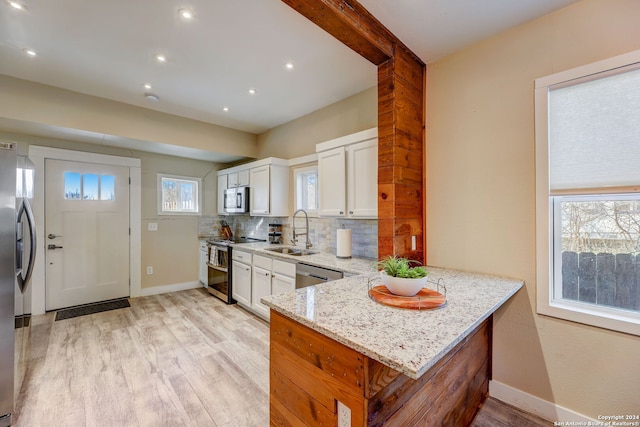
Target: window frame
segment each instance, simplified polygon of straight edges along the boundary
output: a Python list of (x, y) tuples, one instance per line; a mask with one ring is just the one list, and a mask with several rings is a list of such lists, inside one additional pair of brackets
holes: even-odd
[[(294, 211), (297, 211), (299, 209), (304, 209), (307, 213), (309, 217), (318, 217), (319, 196), (318, 189), (318, 164), (310, 165), (309, 166), (297, 167), (293, 169), (293, 181), (295, 188), (293, 195), (294, 199), (293, 201)], [(316, 177), (316, 209), (310, 209), (300, 208), (298, 203), (299, 197), (299, 175), (315, 171)]]
[[(200, 216), (202, 213), (202, 178), (176, 175), (163, 173), (157, 173), (157, 214), (164, 216)], [(184, 210), (168, 211), (163, 209), (163, 197), (162, 184), (164, 179), (169, 180), (173, 180), (177, 182), (185, 182), (195, 184), (196, 188), (195, 195), (196, 193), (196, 209), (192, 210)]]
[[(640, 63), (640, 50), (561, 72), (535, 80), (535, 151), (536, 173), (536, 231), (537, 313), (543, 315), (640, 336), (640, 317), (630, 311), (593, 304), (568, 300), (555, 297), (554, 279), (556, 274), (554, 267), (555, 258), (554, 245), (554, 227), (558, 226), (559, 217), (554, 212), (554, 201), (561, 200), (562, 195), (552, 195), (550, 191), (549, 168), (549, 123), (548, 98), (550, 87), (562, 84), (570, 84), (573, 80), (586, 78), (590, 76), (595, 79), (608, 74), (617, 69)], [(640, 187), (630, 187), (623, 189), (606, 187), (599, 189), (585, 189), (584, 192), (570, 193), (576, 195), (594, 195), (631, 194), (640, 192)]]

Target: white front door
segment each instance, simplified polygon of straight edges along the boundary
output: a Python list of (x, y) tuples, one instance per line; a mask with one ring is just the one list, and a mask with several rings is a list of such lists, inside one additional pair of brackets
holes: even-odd
[(129, 296), (129, 167), (46, 159), (45, 164), (45, 191), (46, 305), (46, 311)]

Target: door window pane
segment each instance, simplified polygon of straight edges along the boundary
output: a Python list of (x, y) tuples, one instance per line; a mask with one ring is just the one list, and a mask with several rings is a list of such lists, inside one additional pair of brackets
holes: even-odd
[(115, 199), (115, 177), (110, 175), (101, 175), (100, 180), (100, 200), (110, 201)]
[(83, 174), (82, 177), (82, 184), (83, 182), (82, 191), (84, 200), (99, 200), (99, 184), (98, 175), (94, 174)]
[(64, 172), (64, 198), (68, 200), (81, 200), (81, 174), (74, 172)]

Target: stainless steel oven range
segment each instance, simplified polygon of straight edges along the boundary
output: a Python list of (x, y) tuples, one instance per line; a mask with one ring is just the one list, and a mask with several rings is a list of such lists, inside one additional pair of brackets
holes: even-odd
[(233, 304), (236, 302), (232, 297), (232, 271), (230, 267), (230, 261), (232, 257), (233, 244), (264, 242), (267, 240), (245, 237), (242, 237), (231, 240), (208, 240), (209, 250), (209, 256), (207, 264), (209, 269), (209, 283), (207, 288), (210, 294), (218, 298), (227, 304)]

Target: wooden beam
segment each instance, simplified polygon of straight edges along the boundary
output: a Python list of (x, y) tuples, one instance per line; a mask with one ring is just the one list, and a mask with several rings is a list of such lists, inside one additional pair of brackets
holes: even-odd
[[(281, 0), (303, 15), (330, 34), (374, 64), (379, 65), (393, 56), (393, 45), (389, 40), (389, 32), (370, 14), (358, 3), (354, 1), (336, 0)], [(355, 27), (358, 31), (352, 31)]]
[[(398, 255), (426, 263), (425, 246), (425, 216), (424, 171), (425, 141), (424, 130), (425, 64), (359, 3), (354, 0), (281, 0), (287, 4), (374, 64), (378, 67), (378, 133), (379, 137), (378, 180), (378, 256)], [(412, 236), (416, 239), (416, 249), (412, 249)]]

